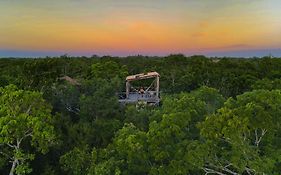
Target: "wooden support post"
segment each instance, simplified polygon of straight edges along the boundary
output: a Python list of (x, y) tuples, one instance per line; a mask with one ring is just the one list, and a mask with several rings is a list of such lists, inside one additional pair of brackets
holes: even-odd
[(159, 91), (160, 83), (159, 85), (160, 81), (159, 82), (160, 77), (158, 75), (156, 78), (156, 97), (159, 98)]
[(130, 82), (128, 81), (126, 81), (126, 99), (130, 98), (129, 97), (130, 87)]

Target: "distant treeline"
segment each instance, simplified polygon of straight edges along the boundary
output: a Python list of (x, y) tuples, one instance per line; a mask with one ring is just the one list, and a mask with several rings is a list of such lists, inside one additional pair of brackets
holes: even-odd
[[(0, 59), (0, 86), (4, 86), (12, 83), (21, 88), (36, 89), (43, 89), (57, 82), (59, 77), (68, 76), (77, 79), (85, 80), (91, 78), (92, 65), (97, 63), (104, 64), (108, 64), (101, 72), (102, 76), (114, 77), (115, 71), (110, 69), (119, 69), (118, 66), (122, 67), (127, 74), (135, 74), (144, 72), (155, 71), (159, 72), (161, 76), (161, 91), (164, 93), (172, 93), (187, 92), (195, 89), (201, 86), (207, 86), (215, 88), (226, 97), (235, 96), (249, 90), (253, 89), (253, 85), (259, 80), (266, 79), (272, 80), (281, 78), (281, 59), (268, 57), (247, 59), (245, 58), (208, 58), (204, 56), (195, 56), (187, 57), (183, 55), (172, 55), (165, 57), (131, 56), (123, 58), (107, 56), (100, 57), (96, 56), (89, 57), (70, 57), (66, 55), (57, 58), (19, 59)], [(121, 77), (123, 82), (125, 77)], [(117, 65), (111, 65), (112, 62)]]

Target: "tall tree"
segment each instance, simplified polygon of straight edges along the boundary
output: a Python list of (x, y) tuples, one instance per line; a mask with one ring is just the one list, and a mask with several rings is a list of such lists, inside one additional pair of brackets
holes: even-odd
[(44, 101), (42, 94), (38, 92), (26, 91), (17, 89), (15, 85), (10, 85), (0, 89), (0, 140), (1, 154), (3, 155), (12, 162), (9, 175), (18, 174), (26, 174), (32, 171), (28, 164), (28, 161), (34, 159), (34, 150), (38, 151), (42, 153), (46, 153), (49, 147), (55, 143), (55, 135), (52, 123), (51, 106)]
[[(238, 96), (236, 100), (229, 98), (224, 107), (219, 110), (218, 113), (208, 116), (204, 122), (200, 124), (201, 134), (206, 140), (204, 149), (207, 157), (201, 158), (207, 161), (203, 168), (206, 173), (225, 174), (260, 174), (264, 173), (271, 174), (276, 174), (280, 169), (276, 169), (276, 165), (280, 164), (281, 142), (280, 132), (281, 118), (281, 91), (277, 90), (272, 91), (264, 90), (251, 91)], [(196, 151), (200, 152), (200, 148)]]

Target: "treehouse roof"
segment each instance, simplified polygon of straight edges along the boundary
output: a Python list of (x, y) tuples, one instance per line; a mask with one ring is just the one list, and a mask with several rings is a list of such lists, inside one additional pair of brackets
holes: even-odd
[(147, 72), (149, 73), (144, 73), (133, 75), (128, 76), (126, 77), (126, 81), (132, 81), (146, 79), (160, 77), (159, 73), (155, 72)]

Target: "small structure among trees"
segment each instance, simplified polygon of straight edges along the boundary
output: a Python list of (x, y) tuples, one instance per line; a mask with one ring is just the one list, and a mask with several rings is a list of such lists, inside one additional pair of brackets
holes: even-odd
[[(123, 93), (125, 94), (119, 96), (119, 102), (123, 104), (131, 103), (144, 102), (148, 104), (157, 105), (159, 104), (160, 100), (159, 90), (160, 84), (159, 79), (160, 81), (160, 77), (159, 73), (155, 72), (147, 72), (149, 73), (144, 73), (133, 75), (127, 76), (126, 79), (126, 93)], [(153, 79), (149, 86), (145, 86), (151, 79)], [(136, 87), (132, 86), (134, 82), (138, 86)]]

